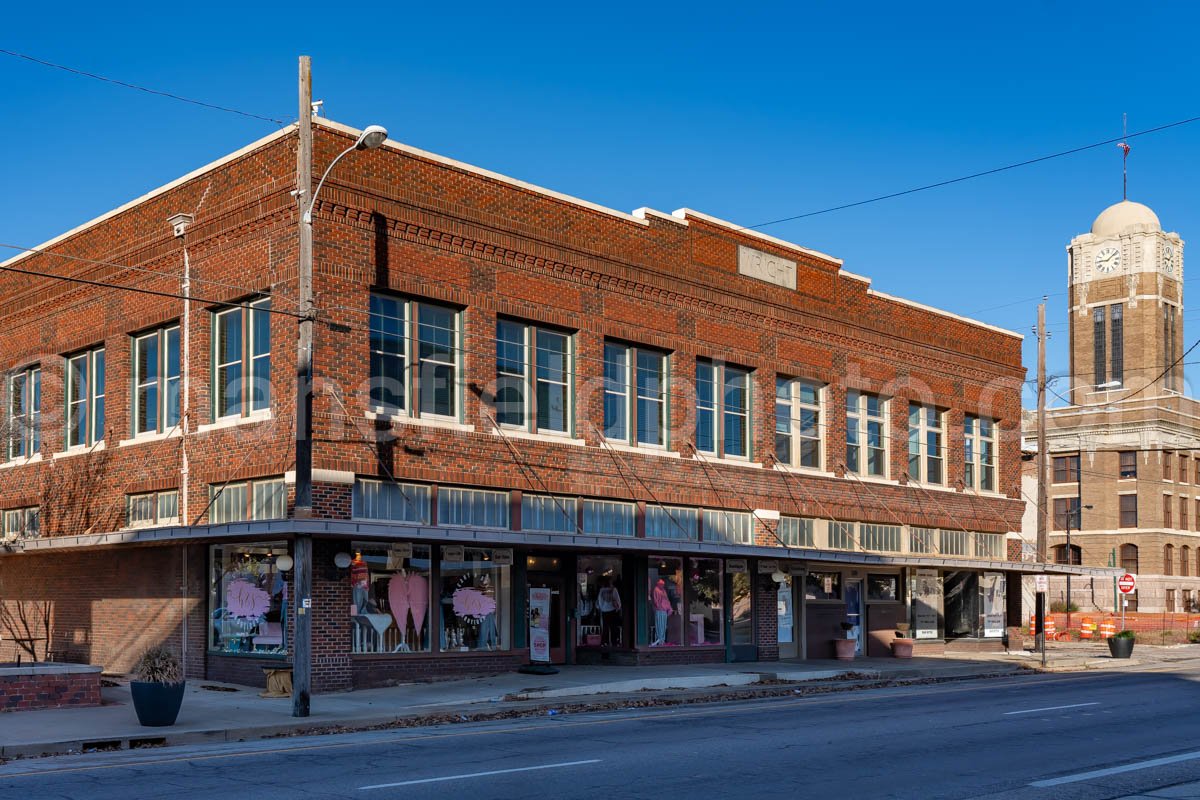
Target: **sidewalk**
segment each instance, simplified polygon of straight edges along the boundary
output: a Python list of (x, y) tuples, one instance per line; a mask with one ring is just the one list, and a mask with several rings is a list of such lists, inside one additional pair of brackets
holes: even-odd
[(364, 728), (420, 718), (431, 724), (482, 715), (520, 715), (572, 704), (646, 701), (647, 697), (687, 699), (755, 689), (787, 691), (787, 684), (829, 680), (930, 679), (968, 678), (1020, 672), (1026, 669), (1024, 655), (967, 654), (957, 657), (898, 659), (860, 658), (851, 663), (813, 660), (647, 667), (563, 666), (558, 674), (545, 676), (509, 673), (488, 677), (417, 683), (385, 688), (313, 696), (311, 716), (302, 720), (291, 717), (291, 699), (261, 699), (258, 689), (191, 679), (177, 724), (167, 728), (145, 728), (137, 724), (127, 685), (103, 689), (105, 705), (95, 708), (61, 709), (0, 714), (0, 757), (31, 756), (159, 744), (177, 745), (255, 739), (323, 729)]

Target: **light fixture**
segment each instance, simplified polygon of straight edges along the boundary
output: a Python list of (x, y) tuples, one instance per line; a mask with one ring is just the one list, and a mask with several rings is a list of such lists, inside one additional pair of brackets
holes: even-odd
[(369, 125), (361, 133), (355, 143), (354, 149), (359, 150), (373, 150), (378, 148), (386, 140), (388, 133), (385, 127), (378, 125)]
[(334, 565), (340, 569), (345, 569), (349, 567), (352, 561), (351, 555), (347, 552), (339, 552), (334, 557)]
[(275, 562), (276, 567), (279, 571), (286, 572), (290, 571), (294, 565), (294, 561), (291, 555), (284, 554), (278, 557)]
[(787, 577), (783, 572), (777, 570), (771, 574), (771, 579), (775, 582), (781, 584), (785, 582)]

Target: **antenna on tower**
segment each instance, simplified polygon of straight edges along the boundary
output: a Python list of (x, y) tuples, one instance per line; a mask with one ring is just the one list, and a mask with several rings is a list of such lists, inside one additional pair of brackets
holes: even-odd
[(1131, 148), (1124, 139), (1127, 139), (1127, 113), (1123, 113), (1123, 129), (1122, 136), (1123, 140), (1117, 145), (1122, 151), (1123, 155), (1122, 167), (1123, 181), (1123, 201), (1127, 199), (1127, 159)]

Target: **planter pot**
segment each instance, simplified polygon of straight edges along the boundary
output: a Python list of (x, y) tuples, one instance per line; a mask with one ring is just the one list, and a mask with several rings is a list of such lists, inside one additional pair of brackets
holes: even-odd
[(173, 725), (177, 718), (183, 698), (186, 682), (175, 684), (167, 684), (131, 681), (130, 685), (134, 707), (140, 724), (149, 727), (160, 727)]
[(897, 658), (912, 658), (913, 652), (914, 640), (907, 638), (895, 638), (891, 644), (893, 656)]
[(853, 639), (834, 639), (837, 660), (852, 661), (855, 657), (857, 641)]
[(1135, 640), (1131, 638), (1119, 638), (1111, 637), (1106, 640), (1110, 651), (1110, 655), (1114, 658), (1130, 658), (1135, 644)]

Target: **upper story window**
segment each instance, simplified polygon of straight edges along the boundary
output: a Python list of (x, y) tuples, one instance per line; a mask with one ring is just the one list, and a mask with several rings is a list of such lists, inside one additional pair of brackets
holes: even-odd
[(1093, 309), (1093, 358), (1094, 376), (1093, 385), (1098, 386), (1107, 383), (1107, 369), (1105, 325), (1106, 311), (1105, 306), (1098, 306)]
[(1181, 483), (1187, 483), (1189, 478), (1189, 459), (1186, 453), (1178, 453), (1178, 481)]
[(566, 333), (502, 319), (497, 321), (496, 354), (497, 385), (496, 392), (496, 417), (499, 424), (533, 431), (567, 433), (571, 431), (572, 361), (572, 337)]
[[(1121, 451), (1119, 454), (1119, 479), (1135, 479), (1137, 476), (1137, 451)], [(1197, 464), (1198, 471), (1200, 469), (1200, 460)]]
[(13, 540), (21, 538), (34, 538), (40, 536), (40, 506), (4, 510), (3, 515), (3, 539), (8, 540)]
[(177, 325), (134, 337), (133, 342), (133, 382), (134, 390), (133, 415), (133, 434), (167, 431), (178, 424), (180, 419), (180, 330)]
[(1121, 494), (1119, 497), (1119, 527), (1126, 528), (1134, 528), (1138, 527), (1138, 507), (1136, 494)]
[(100, 347), (67, 358), (66, 385), (67, 447), (90, 446), (104, 438), (105, 406), (105, 349)]
[(666, 424), (668, 411), (667, 394), (667, 355), (662, 352), (614, 342), (605, 342), (604, 355), (604, 434), (607, 438), (632, 444), (667, 446)]
[(699, 451), (719, 456), (747, 458), (750, 451), (749, 426), (750, 412), (750, 372), (746, 369), (700, 360), (696, 366), (696, 446)]
[(8, 459), (31, 457), (40, 451), (41, 384), (41, 371), (39, 367), (28, 367), (9, 376), (8, 434), (7, 455)]
[(287, 489), (282, 477), (264, 480), (236, 482), (210, 486), (210, 501), (209, 518), (211, 524), (219, 524), (239, 521), (280, 519), (287, 516)]
[(1069, 498), (1053, 498), (1053, 524), (1055, 530), (1080, 529), (1080, 506), (1078, 497)]
[(1120, 546), (1119, 553), (1120, 566), (1124, 571), (1133, 573), (1135, 574), (1139, 572), (1139, 553), (1137, 545), (1131, 544), (1124, 544)]
[(965, 466), (964, 481), (967, 488), (977, 488), (984, 491), (995, 491), (995, 422), (990, 419), (966, 414), (964, 418), (964, 454)]
[(1162, 455), (1163, 475), (1163, 480), (1168, 481), (1173, 481), (1174, 453), (1167, 451), (1163, 451)]
[(127, 495), (127, 527), (136, 528), (175, 525), (179, 525), (179, 515), (178, 490), (164, 491)]
[(370, 298), (370, 400), (376, 411), (458, 419), (460, 415), (461, 313), (453, 308), (420, 301), (413, 301), (373, 293)]
[(935, 484), (945, 484), (944, 455), (943, 412), (933, 406), (914, 403), (909, 404), (909, 477), (915, 480)]
[(426, 524), (431, 523), (431, 491), (429, 486), (391, 481), (384, 481), (364, 478), (356, 480), (352, 495), (352, 514), (354, 518), (397, 521)]
[(263, 299), (248, 304), (214, 313), (214, 418), (245, 415), (270, 408), (270, 299)]
[(822, 465), (823, 416), (822, 407), (824, 389), (822, 385), (813, 381), (776, 377), (776, 423), (775, 444), (777, 461), (784, 465), (820, 469)]
[(846, 467), (851, 473), (887, 477), (885, 401), (878, 395), (851, 390), (846, 393)]
[(1078, 454), (1073, 455), (1061, 456), (1053, 457), (1052, 461), (1053, 471), (1053, 483), (1069, 483), (1078, 482), (1080, 469), (1080, 458)]

